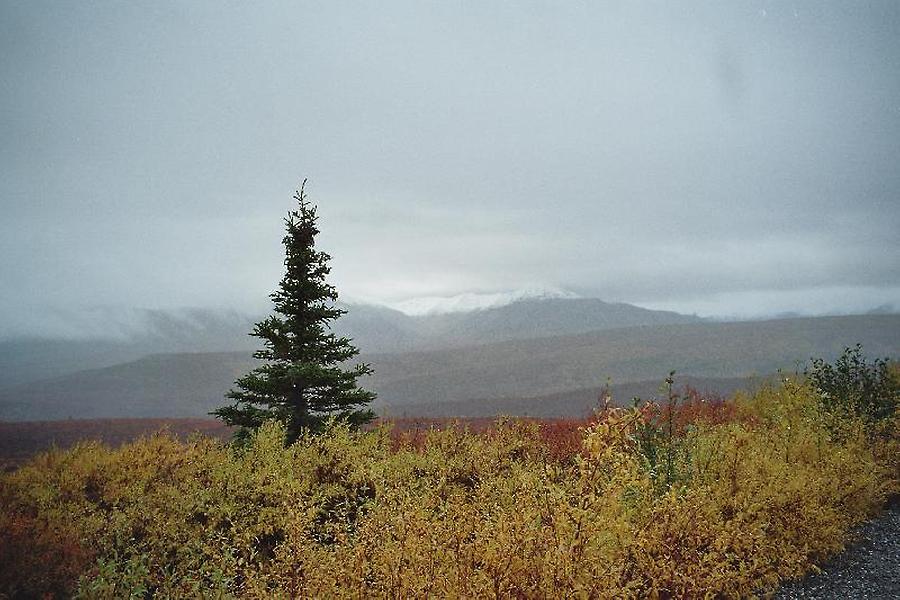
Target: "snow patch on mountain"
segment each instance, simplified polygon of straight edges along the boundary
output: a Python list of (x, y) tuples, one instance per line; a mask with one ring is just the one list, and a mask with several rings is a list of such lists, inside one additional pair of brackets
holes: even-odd
[(411, 316), (417, 316), (463, 312), (468, 312), (505, 306), (521, 300), (532, 300), (566, 298), (579, 298), (577, 294), (564, 289), (541, 287), (529, 287), (511, 291), (492, 293), (465, 293), (448, 297), (436, 296), (419, 297), (393, 303), (388, 306)]

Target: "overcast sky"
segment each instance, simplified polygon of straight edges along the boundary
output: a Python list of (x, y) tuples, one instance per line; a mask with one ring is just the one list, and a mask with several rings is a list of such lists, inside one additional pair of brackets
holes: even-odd
[(900, 2), (483, 2), (48, 2), (0, 3), (0, 331), (24, 327), (45, 308), (210, 306), (262, 311), (282, 271), (282, 218), (302, 177), (321, 215), (319, 246), (333, 255), (332, 279), (344, 298), (389, 303), (416, 297), (548, 286), (611, 300), (717, 315), (864, 310), (900, 300)]

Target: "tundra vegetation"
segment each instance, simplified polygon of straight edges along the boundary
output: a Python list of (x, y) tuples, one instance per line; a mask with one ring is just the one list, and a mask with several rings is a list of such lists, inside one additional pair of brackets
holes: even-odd
[[(851, 349), (835, 366), (814, 361), (809, 372), (724, 401), (673, 392), (671, 376), (661, 402), (639, 402), (629, 409), (606, 406), (581, 424), (503, 419), (478, 432), (459, 427), (403, 433), (384, 425), (360, 432), (338, 422), (285, 447), (286, 429), (276, 421), (266, 422), (245, 445), (229, 445), (200, 435), (185, 442), (163, 433), (112, 449), (95, 442), (45, 453), (0, 479), (0, 593), (6, 597), (390, 597), (734, 597), (768, 593), (782, 580), (803, 575), (845, 543), (849, 529), (877, 512), (888, 497), (900, 491), (900, 425), (896, 365), (867, 362)], [(856, 391), (878, 392), (877, 401)]]

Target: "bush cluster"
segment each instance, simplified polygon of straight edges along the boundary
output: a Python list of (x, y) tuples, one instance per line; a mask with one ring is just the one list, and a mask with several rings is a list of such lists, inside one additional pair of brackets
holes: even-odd
[(73, 596), (87, 598), (162, 597), (527, 597), (734, 597), (769, 591), (782, 579), (796, 577), (842, 546), (849, 528), (871, 515), (898, 486), (898, 420), (890, 416), (891, 435), (870, 437), (863, 418), (847, 414), (837, 433), (813, 384), (790, 380), (720, 404), (687, 398), (669, 414), (662, 408), (607, 409), (580, 432), (581, 447), (561, 452), (554, 443), (569, 448), (570, 436), (543, 434), (539, 423), (508, 420), (477, 434), (458, 427), (430, 431), (413, 443), (398, 442), (386, 426), (362, 433), (338, 427), (283, 448), (284, 430), (272, 422), (261, 429), (246, 448), (236, 449), (200, 436), (185, 443), (162, 433), (113, 450), (93, 442), (44, 454), (0, 480), (0, 594), (10, 597)]
[(846, 348), (840, 359), (831, 364), (822, 359), (812, 359), (810, 366), (804, 371), (806, 376), (819, 395), (822, 407), (840, 420), (849, 415), (864, 419), (871, 430), (876, 430), (888, 419), (894, 415), (900, 403), (900, 380), (892, 374), (892, 368), (896, 373), (896, 365), (892, 365), (887, 359), (876, 358), (870, 363), (862, 353), (861, 345), (857, 344), (854, 348)]

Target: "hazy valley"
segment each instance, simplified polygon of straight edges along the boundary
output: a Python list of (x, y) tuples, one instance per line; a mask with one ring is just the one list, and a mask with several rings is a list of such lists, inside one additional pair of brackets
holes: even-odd
[[(793, 371), (811, 356), (836, 357), (844, 347), (860, 342), (871, 356), (900, 355), (900, 315), (796, 318), (746, 322), (712, 322), (685, 315), (579, 298), (547, 298), (516, 301), (505, 306), (461, 312), (412, 316), (385, 307), (353, 305), (337, 323), (337, 333), (352, 337), (376, 372), (365, 384), (380, 395), (373, 408), (380, 414), (394, 416), (486, 416), (502, 414), (541, 416), (580, 416), (590, 411), (607, 380), (611, 381), (613, 397), (620, 402), (655, 394), (669, 370), (677, 371), (677, 383), (724, 395), (783, 369)], [(7, 340), (0, 355), (0, 420), (43, 420), (115, 417), (201, 417), (225, 402), (223, 396), (235, 379), (255, 365), (251, 355), (259, 341), (247, 335), (254, 319), (237, 314), (202, 311), (167, 313), (148, 311), (129, 338), (86, 340)]]

